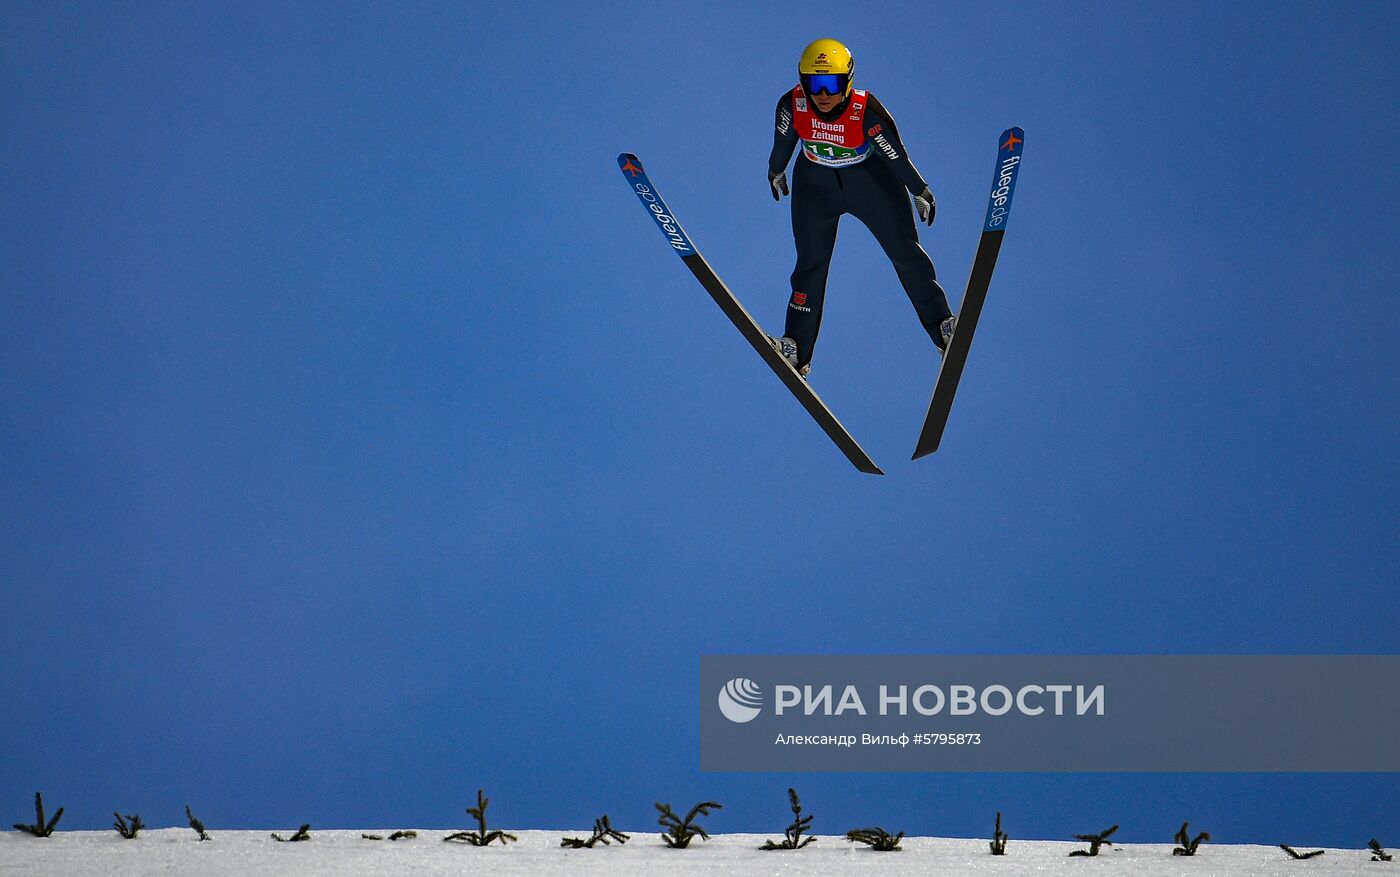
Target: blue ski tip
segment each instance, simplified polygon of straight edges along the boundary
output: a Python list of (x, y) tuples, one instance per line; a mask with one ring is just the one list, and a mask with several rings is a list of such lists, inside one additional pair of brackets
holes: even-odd
[(1008, 221), (1015, 184), (1021, 162), (1025, 131), (1019, 127), (1011, 127), (1002, 132), (999, 139), (998, 162), (984, 224), (984, 231), (1001, 231), (1005, 229)]
[(651, 183), (640, 160), (632, 153), (623, 153), (618, 156), (618, 164), (629, 184), (663, 234), (674, 251), (683, 258), (697, 253), (697, 250)]

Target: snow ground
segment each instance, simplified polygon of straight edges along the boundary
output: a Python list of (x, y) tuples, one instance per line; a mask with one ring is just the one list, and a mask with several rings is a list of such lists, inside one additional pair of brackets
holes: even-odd
[[(635, 832), (627, 845), (568, 851), (558, 846), (563, 836), (589, 836), (590, 831), (518, 831), (519, 843), (482, 849), (442, 842), (447, 830), (420, 830), (418, 839), (375, 842), (361, 839), (361, 831), (312, 831), (312, 840), (298, 843), (274, 843), (268, 831), (211, 831), (213, 840), (201, 844), (189, 828), (146, 830), (136, 840), (123, 840), (113, 831), (60, 831), (44, 840), (16, 832), (0, 832), (0, 875), (198, 875), (212, 877), (263, 875), (374, 877), (381, 875), (631, 875), (727, 875), (872, 874), (880, 877), (986, 875), (1173, 875), (1241, 877), (1260, 875), (1388, 874), (1400, 875), (1400, 856), (1395, 863), (1372, 863), (1368, 851), (1328, 849), (1324, 856), (1304, 861), (1291, 860), (1276, 846), (1203, 844), (1195, 858), (1172, 857), (1170, 844), (1132, 844), (1102, 850), (1098, 858), (1067, 857), (1070, 851), (1085, 846), (1072, 842), (1010, 840), (1005, 857), (990, 856), (985, 839), (906, 838), (899, 852), (880, 853), (825, 834), (802, 851), (763, 852), (756, 849), (770, 834), (715, 834), (708, 843), (697, 838), (688, 850), (669, 850), (653, 829)], [(387, 837), (394, 828), (364, 830)], [(277, 828), (285, 838), (295, 826)]]

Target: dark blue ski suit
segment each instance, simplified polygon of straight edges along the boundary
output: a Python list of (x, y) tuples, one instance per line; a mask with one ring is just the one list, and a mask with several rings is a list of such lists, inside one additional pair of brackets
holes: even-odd
[[(868, 137), (866, 158), (843, 167), (826, 167), (804, 154), (794, 169), (791, 203), (791, 218), (797, 254), (784, 332), (797, 343), (799, 366), (810, 362), (820, 327), (827, 277), (841, 215), (850, 213), (870, 230), (889, 257), (926, 333), (941, 348), (940, 323), (951, 314), (945, 292), (937, 281), (934, 265), (919, 243), (910, 197), (923, 191), (927, 184), (909, 159), (891, 116), (873, 95), (864, 92), (864, 116), (861, 125)], [(800, 138), (795, 118), (800, 98), (789, 92), (779, 99), (775, 112), (774, 141), (769, 162), (769, 179), (784, 171)], [(820, 113), (813, 104), (809, 112), (828, 122), (843, 119), (857, 91), (829, 113)], [(813, 144), (804, 144), (804, 153), (812, 149)]]

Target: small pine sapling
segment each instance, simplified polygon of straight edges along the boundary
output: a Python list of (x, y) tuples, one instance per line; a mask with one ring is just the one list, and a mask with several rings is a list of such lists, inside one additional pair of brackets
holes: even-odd
[(202, 822), (194, 816), (189, 805), (186, 805), (185, 811), (191, 828), (197, 832), (201, 842), (212, 839), (207, 833)]
[(1174, 837), (1178, 846), (1172, 850), (1173, 856), (1194, 856), (1200, 842), (1210, 840), (1210, 835), (1206, 832), (1201, 832), (1194, 838), (1189, 838), (1188, 829), (1189, 822), (1184, 822)]
[(996, 814), (994, 834), (994, 838), (989, 844), (990, 850), (992, 855), (1005, 855), (1006, 842), (1009, 838), (1001, 829), (1001, 815), (999, 811)]
[[(417, 835), (416, 831), (410, 830), (400, 830), (389, 835), (388, 840), (393, 841), (397, 841), (403, 839), (415, 839)], [(385, 839), (382, 835), (372, 834), (362, 834), (362, 838), (367, 840), (380, 841)]]
[(1116, 824), (1098, 834), (1079, 834), (1071, 835), (1076, 839), (1090, 844), (1090, 850), (1075, 850), (1068, 855), (1073, 856), (1097, 856), (1102, 845), (1107, 844), (1111, 849), (1114, 845), (1107, 839), (1120, 827)]
[(32, 825), (14, 824), (14, 828), (19, 831), (26, 832), (36, 837), (48, 837), (52, 835), (55, 827), (65, 810), (61, 806), (51, 819), (46, 824), (41, 792), (36, 792), (35, 799), (36, 822)]
[(113, 825), (114, 829), (125, 839), (135, 839), (141, 829), (145, 827), (139, 814), (129, 814), (124, 818), (119, 812), (114, 812), (115, 821)]
[(596, 820), (591, 837), (586, 840), (582, 838), (562, 838), (561, 847), (577, 849), (582, 848), (592, 848), (597, 844), (610, 845), (610, 838), (624, 845), (631, 835), (617, 831), (611, 827), (608, 815), (604, 814), (601, 818)]
[(868, 844), (874, 851), (901, 851), (900, 842), (905, 835), (902, 831), (895, 835), (891, 835), (880, 827), (852, 829), (845, 834), (848, 842), (858, 842)]
[(1285, 844), (1280, 844), (1280, 848), (1284, 850), (1292, 859), (1309, 859), (1323, 855), (1325, 851), (1321, 849), (1316, 850), (1305, 853), (1300, 853), (1289, 846)]
[(270, 834), (273, 840), (280, 842), (296, 842), (307, 841), (311, 839), (310, 831), (311, 827), (310, 824), (303, 824), (298, 831), (288, 838), (284, 838), (275, 833)]
[(1392, 861), (1393, 855), (1386, 852), (1376, 838), (1372, 838), (1369, 842), (1368, 846), (1373, 854), (1370, 861), (1383, 861), (1387, 862)]
[(519, 840), (515, 835), (499, 830), (487, 830), (485, 814), (486, 809), (489, 804), (489, 799), (484, 797), (483, 790), (479, 788), (476, 808), (466, 808), (466, 812), (478, 821), (478, 831), (469, 831), (457, 832), (445, 837), (444, 841), (464, 843), (476, 846), (486, 846), (498, 840), (504, 845), (511, 841)]
[(806, 839), (801, 838), (802, 832), (808, 829), (814, 817), (810, 815), (803, 817), (801, 813), (802, 809), (797, 794), (793, 788), (789, 788), (788, 793), (790, 801), (790, 807), (794, 815), (794, 822), (785, 831), (785, 839), (779, 843), (768, 839), (760, 849), (765, 851), (774, 850), (791, 850), (800, 849), (808, 844), (815, 842), (817, 838), (809, 835)]
[(693, 822), (696, 816), (708, 816), (711, 810), (722, 809), (722, 804), (707, 801), (696, 804), (683, 819), (677, 816), (668, 804), (656, 802), (654, 806), (661, 814), (657, 822), (668, 830), (661, 835), (668, 847), (676, 849), (685, 849), (696, 835), (707, 841), (709, 836), (702, 827)]

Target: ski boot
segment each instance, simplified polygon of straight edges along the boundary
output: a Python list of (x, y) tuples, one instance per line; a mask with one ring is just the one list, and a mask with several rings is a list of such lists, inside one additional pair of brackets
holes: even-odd
[(785, 336), (778, 338), (767, 336), (769, 342), (780, 355), (789, 362), (799, 376), (806, 378), (811, 368), (810, 363), (798, 366), (798, 354), (796, 342), (792, 338)]
[(939, 348), (940, 356), (945, 354), (954, 334), (957, 321), (956, 315), (951, 315), (941, 322), (939, 329), (940, 335), (943, 343)]

